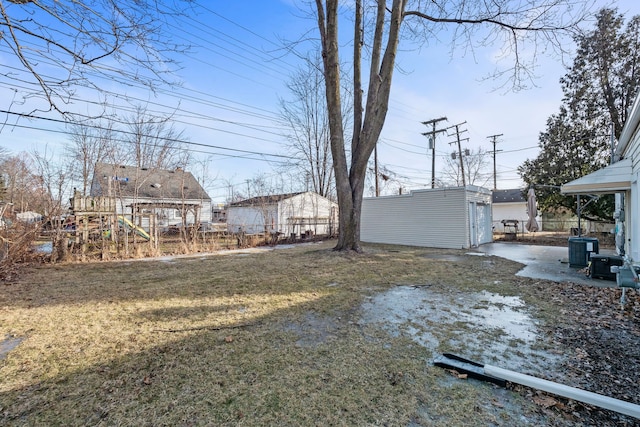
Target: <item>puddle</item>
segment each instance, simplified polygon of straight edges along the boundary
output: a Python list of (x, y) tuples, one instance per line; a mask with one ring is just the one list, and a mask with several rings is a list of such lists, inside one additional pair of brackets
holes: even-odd
[(301, 322), (289, 322), (284, 325), (283, 330), (295, 333), (299, 337), (296, 343), (297, 346), (304, 347), (314, 347), (335, 338), (340, 329), (339, 320), (332, 317), (322, 316), (312, 312), (307, 312)]
[(461, 262), (465, 260), (466, 259), (462, 256), (458, 255), (446, 254), (426, 254), (428, 255), (424, 255), (424, 258), (430, 259), (439, 260), (450, 262)]
[[(445, 292), (434, 292), (427, 286), (398, 286), (371, 297), (361, 305), (356, 324), (381, 329), (393, 336), (406, 336), (428, 350), (426, 357), (434, 357), (447, 351), (475, 361), (538, 376), (552, 377), (553, 367), (561, 361), (560, 356), (550, 351), (539, 333), (536, 322), (530, 315), (525, 303), (519, 297), (505, 296), (485, 291), (473, 293)], [(341, 319), (308, 311), (302, 319), (285, 323), (282, 328), (297, 335), (297, 346), (312, 347), (332, 340), (341, 334)]]
[[(434, 291), (426, 285), (411, 286), (398, 286), (368, 298), (360, 307), (350, 325), (358, 325), (365, 334), (365, 338), (377, 339), (377, 331), (384, 331), (392, 336), (408, 337), (425, 348), (425, 363), (430, 364), (434, 357), (446, 351), (475, 361), (554, 380), (555, 366), (561, 362), (561, 357), (546, 350), (535, 320), (530, 315), (525, 303), (518, 297), (505, 296), (485, 291), (473, 293), (463, 293), (451, 291)], [(480, 399), (475, 409), (495, 415), (496, 420), (504, 420), (506, 425), (546, 425), (544, 416), (526, 411), (521, 400), (510, 389), (488, 388), (480, 381), (473, 384), (479, 388)], [(307, 312), (301, 318), (284, 322), (283, 329), (295, 337), (297, 346), (311, 348), (340, 338), (344, 320), (339, 317), (328, 316), (321, 313)], [(417, 409), (419, 416), (415, 421), (409, 423), (407, 427), (418, 427), (422, 425), (445, 425), (444, 420), (432, 418), (431, 409), (428, 405), (420, 404)], [(459, 380), (451, 376), (443, 375), (442, 387), (460, 387)], [(335, 282), (326, 286), (336, 286)], [(512, 414), (505, 418), (505, 413)]]
[(53, 249), (53, 243), (51, 242), (47, 242), (43, 243), (37, 244), (33, 246), (35, 252), (40, 253), (52, 253)]
[(399, 286), (371, 298), (361, 306), (363, 324), (380, 326), (394, 336), (406, 335), (434, 353), (450, 352), (472, 360), (533, 374), (548, 373), (550, 366), (558, 362), (558, 356), (540, 349), (542, 342), (539, 336), (535, 321), (529, 314), (524, 302), (517, 297), (511, 297), (485, 292), (464, 294), (453, 292), (443, 294), (431, 291), (428, 287)]
[(0, 343), (0, 360), (5, 359), (9, 352), (15, 349), (23, 340), (23, 338), (16, 337), (11, 335), (6, 335), (4, 339)]
[(517, 297), (509, 297), (482, 291), (479, 299), (476, 304), (472, 309), (471, 315), (467, 316), (470, 322), (474, 322), (478, 318), (482, 319), (482, 324), (487, 327), (501, 328), (509, 336), (514, 339), (521, 340), (529, 344), (533, 344), (537, 336), (537, 330), (534, 322), (527, 313), (524, 302)]

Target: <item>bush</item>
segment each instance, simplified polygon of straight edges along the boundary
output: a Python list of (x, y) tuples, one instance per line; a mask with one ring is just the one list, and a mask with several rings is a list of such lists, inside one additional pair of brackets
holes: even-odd
[(37, 258), (33, 245), (40, 233), (40, 223), (27, 223), (16, 221), (9, 226), (3, 227), (0, 231), (0, 280), (9, 280), (16, 275), (20, 266)]

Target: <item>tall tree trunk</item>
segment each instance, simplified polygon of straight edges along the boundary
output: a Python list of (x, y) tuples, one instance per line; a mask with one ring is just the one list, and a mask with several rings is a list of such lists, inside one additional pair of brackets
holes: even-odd
[(394, 67), (405, 0), (394, 0), (390, 11), (391, 15), (385, 47), (383, 41), (386, 9), (384, 1), (380, 0), (378, 4), (366, 106), (363, 118), (362, 111), (362, 90), (360, 62), (362, 32), (361, 23), (361, 2), (356, 0), (356, 19), (354, 37), (354, 131), (351, 147), (351, 163), (347, 164), (340, 98), (340, 80), (338, 46), (337, 0), (315, 0), (318, 11), (318, 24), (321, 38), (331, 141), (339, 209), (339, 237), (335, 250), (349, 250), (360, 251), (360, 222), (365, 180), (368, 161), (381, 133), (388, 108), (391, 82)]
[(353, 205), (346, 155), (344, 148), (344, 137), (340, 91), (340, 78), (338, 44), (338, 28), (337, 24), (338, 14), (337, 8), (338, 0), (327, 0), (326, 5), (326, 12), (322, 0), (316, 0), (318, 12), (318, 25), (321, 37), (327, 101), (330, 133), (331, 149), (336, 179), (336, 187), (339, 209), (339, 235), (336, 249), (347, 249), (349, 244), (353, 241), (354, 229), (351, 219), (353, 210)]

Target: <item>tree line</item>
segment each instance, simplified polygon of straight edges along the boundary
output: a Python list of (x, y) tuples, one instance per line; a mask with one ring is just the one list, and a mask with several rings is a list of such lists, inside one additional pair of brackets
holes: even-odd
[[(573, 212), (577, 211), (576, 197), (560, 195), (559, 186), (605, 167), (611, 162), (612, 146), (619, 137), (625, 123), (629, 109), (638, 93), (640, 82), (640, 16), (634, 16), (627, 19), (615, 9), (604, 8), (597, 12), (595, 26), (575, 36), (576, 54), (560, 82), (564, 94), (559, 110), (548, 118), (546, 128), (539, 136), (540, 153), (536, 158), (525, 161), (519, 168), (519, 173), (527, 185), (535, 188), (539, 206), (542, 210), (563, 209)], [(580, 210), (584, 217), (595, 220), (612, 220), (614, 205), (613, 196), (609, 195), (590, 202)]]

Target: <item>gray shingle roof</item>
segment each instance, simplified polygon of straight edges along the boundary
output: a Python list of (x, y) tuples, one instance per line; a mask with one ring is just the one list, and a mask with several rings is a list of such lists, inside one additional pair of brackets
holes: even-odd
[(509, 189), (505, 190), (494, 190), (492, 193), (492, 203), (510, 203), (527, 202), (523, 194), (523, 190), (519, 189)]
[(211, 200), (206, 192), (191, 173), (181, 169), (171, 170), (144, 168), (139, 168), (131, 166), (97, 163), (91, 187), (91, 196), (108, 196), (110, 186), (114, 196), (158, 199), (201, 200)]

